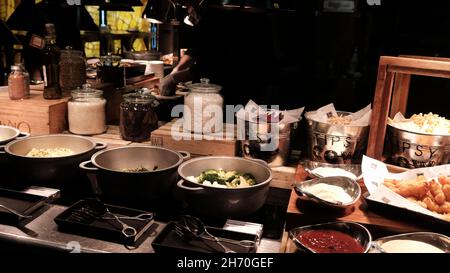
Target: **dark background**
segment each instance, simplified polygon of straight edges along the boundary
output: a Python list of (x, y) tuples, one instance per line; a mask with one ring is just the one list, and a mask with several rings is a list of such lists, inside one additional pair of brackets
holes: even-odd
[[(226, 103), (235, 104), (245, 104), (250, 98), (261, 104), (279, 104), (282, 109), (306, 106), (308, 110), (313, 110), (328, 103), (334, 102), (338, 110), (355, 111), (372, 102), (374, 93), (379, 57), (383, 55), (396, 56), (402, 54), (450, 57), (450, 8), (441, 1), (425, 1), (418, 3), (407, 1), (381, 1), (381, 5), (369, 6), (366, 1), (356, 1), (356, 10), (350, 13), (328, 12), (323, 10), (323, 1), (281, 1), (280, 6), (295, 11), (279, 10), (238, 9), (234, 10), (212, 7), (202, 10), (204, 26), (195, 34), (184, 26), (182, 30), (181, 47), (198, 46), (202, 51), (207, 64), (201, 75), (210, 77), (212, 82), (223, 85)], [(419, 112), (434, 112), (448, 117), (449, 111), (447, 105), (450, 98), (450, 80), (424, 77), (413, 77), (412, 81), (407, 115)]]

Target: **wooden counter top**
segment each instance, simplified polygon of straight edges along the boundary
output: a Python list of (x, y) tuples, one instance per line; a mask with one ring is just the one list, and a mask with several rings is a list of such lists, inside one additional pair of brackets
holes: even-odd
[[(409, 220), (407, 221), (402, 219), (401, 214), (393, 217), (383, 213), (379, 214), (370, 210), (362, 198), (356, 203), (352, 211), (339, 212), (327, 210), (319, 207), (315, 204), (307, 201), (300, 200), (294, 190), (292, 189), (287, 212), (286, 231), (298, 226), (337, 221), (351, 221), (363, 224), (375, 231), (382, 233), (400, 233), (426, 231), (440, 231), (440, 227), (436, 227), (436, 230), (430, 230), (430, 226), (425, 226), (419, 221), (415, 223)], [(298, 166), (296, 174), (296, 181), (303, 181), (308, 177), (302, 166)], [(360, 183), (363, 193), (367, 192), (366, 188)]]

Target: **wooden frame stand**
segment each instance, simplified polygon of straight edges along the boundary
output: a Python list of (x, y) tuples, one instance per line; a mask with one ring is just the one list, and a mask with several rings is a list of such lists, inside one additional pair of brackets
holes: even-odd
[(379, 65), (375, 94), (373, 104), (373, 109), (367, 150), (366, 154), (370, 157), (380, 160), (382, 160), (387, 121), (388, 116), (392, 117), (399, 112), (405, 114), (407, 105), (411, 75), (416, 75), (445, 78), (450, 78), (450, 58), (442, 58), (415, 56), (402, 56), (398, 57), (382, 56), (381, 55)]

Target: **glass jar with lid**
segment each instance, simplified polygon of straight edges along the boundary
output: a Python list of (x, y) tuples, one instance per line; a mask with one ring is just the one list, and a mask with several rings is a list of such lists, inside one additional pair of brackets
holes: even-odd
[(74, 50), (69, 46), (64, 50), (60, 51), (59, 71), (60, 75), (59, 78), (60, 82), (60, 86), (63, 92), (67, 92), (80, 87), (86, 82), (86, 63), (82, 51)]
[(142, 90), (138, 90), (137, 92), (128, 94), (123, 96), (123, 101), (120, 106), (120, 129), (121, 137), (125, 140), (140, 142), (145, 141), (150, 139), (150, 133), (158, 127), (158, 118), (155, 108), (160, 104), (153, 95), (148, 94), (144, 94)]
[(223, 106), (224, 100), (220, 93), (219, 93), (222, 87), (218, 85), (209, 83), (209, 79), (205, 78), (202, 78), (200, 83), (196, 83), (187, 85), (190, 91), (184, 98), (184, 111), (183, 115), (184, 121), (184, 130), (190, 132), (201, 134), (217, 133), (223, 131)]
[(103, 98), (103, 91), (94, 89), (93, 90), (89, 84), (84, 84), (82, 88), (75, 89), (71, 93), (71, 98), (68, 103), (68, 111), (69, 131), (72, 133), (82, 135), (91, 135), (104, 133), (107, 129), (106, 124), (106, 99)]
[(16, 100), (25, 99), (30, 96), (30, 77), (24, 66), (22, 64), (19, 64), (11, 66), (11, 72), (8, 77), (8, 86), (9, 96), (11, 100)]

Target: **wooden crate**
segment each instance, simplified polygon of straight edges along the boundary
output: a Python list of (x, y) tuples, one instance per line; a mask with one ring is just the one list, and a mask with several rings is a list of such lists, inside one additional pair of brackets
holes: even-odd
[(0, 90), (0, 124), (14, 127), (24, 132), (34, 135), (61, 133), (67, 129), (67, 103), (70, 98), (66, 98), (54, 100), (44, 100), (42, 92), (31, 90), (31, 97), (28, 99), (15, 101), (9, 99), (9, 95), (7, 91), (7, 87), (2, 87)]
[[(196, 156), (220, 155), (223, 156), (233, 156), (237, 155), (237, 149), (238, 143), (236, 139), (237, 136), (236, 131), (236, 126), (233, 124), (224, 124), (223, 132), (212, 136), (206, 136), (199, 134), (195, 134), (187, 132), (183, 132), (182, 127), (175, 131), (172, 131), (172, 126), (177, 122), (177, 118), (171, 122), (167, 123), (151, 133), (151, 140), (145, 143), (157, 146), (160, 146), (179, 151), (187, 151)], [(213, 138), (208, 140), (207, 137)], [(228, 135), (228, 139), (224, 138)]]

